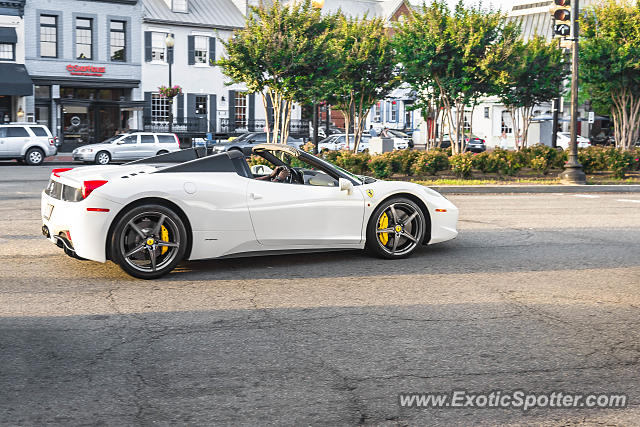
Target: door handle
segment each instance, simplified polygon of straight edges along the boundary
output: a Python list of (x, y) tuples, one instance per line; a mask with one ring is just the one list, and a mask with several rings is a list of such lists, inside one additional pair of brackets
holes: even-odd
[(250, 198), (254, 200), (262, 199), (262, 196), (258, 194), (254, 193), (250, 193)]

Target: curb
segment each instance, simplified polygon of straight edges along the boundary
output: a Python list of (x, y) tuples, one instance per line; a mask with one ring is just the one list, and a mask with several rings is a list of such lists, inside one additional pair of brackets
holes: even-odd
[(494, 186), (434, 186), (429, 188), (444, 194), (537, 194), (562, 193), (640, 193), (640, 185), (510, 185)]

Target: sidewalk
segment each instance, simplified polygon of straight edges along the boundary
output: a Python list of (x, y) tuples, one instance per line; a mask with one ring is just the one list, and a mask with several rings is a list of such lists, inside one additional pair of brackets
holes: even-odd
[(70, 153), (59, 153), (56, 155), (45, 158), (45, 162), (48, 163), (68, 163), (73, 161), (73, 158), (72, 153), (68, 152)]
[(626, 185), (622, 184), (620, 185), (483, 185), (461, 186), (435, 186), (429, 187), (443, 194), (518, 194), (547, 193), (640, 193), (640, 185)]

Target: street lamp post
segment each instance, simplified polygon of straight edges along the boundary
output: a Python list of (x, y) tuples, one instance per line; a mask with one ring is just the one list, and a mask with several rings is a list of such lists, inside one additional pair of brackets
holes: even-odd
[(578, 107), (578, 40), (579, 30), (578, 26), (579, 0), (571, 0), (571, 24), (572, 58), (571, 104), (570, 148), (570, 152), (568, 157), (568, 161), (565, 166), (565, 170), (561, 173), (560, 178), (565, 182), (569, 184), (586, 184), (586, 176), (582, 169), (582, 167), (578, 160), (577, 143)]
[[(170, 33), (165, 39), (165, 44), (167, 48), (168, 75), (169, 84), (169, 88), (173, 87), (172, 86), (172, 71), (173, 53), (173, 49), (175, 44), (175, 40)], [(168, 131), (172, 133), (173, 111), (173, 97), (169, 97), (169, 118)]]

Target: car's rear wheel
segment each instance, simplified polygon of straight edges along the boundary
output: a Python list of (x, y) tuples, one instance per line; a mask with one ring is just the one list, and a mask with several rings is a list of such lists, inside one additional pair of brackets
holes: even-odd
[(157, 152), (156, 155), (161, 155), (166, 154), (169, 152), (166, 150), (161, 150)]
[(366, 248), (372, 253), (382, 258), (391, 259), (405, 258), (412, 254), (424, 239), (426, 228), (426, 222), (424, 214), (417, 204), (407, 198), (394, 198), (384, 202), (376, 208), (371, 217), (367, 229)]
[(111, 238), (111, 257), (126, 272), (132, 276), (143, 279), (152, 279), (160, 277), (170, 272), (184, 257), (188, 242), (187, 232), (183, 220), (172, 210), (162, 205), (150, 204), (136, 207), (130, 210), (118, 220)]
[(109, 152), (105, 151), (101, 151), (96, 154), (95, 159), (95, 163), (99, 165), (106, 165), (110, 163), (111, 159)]
[(41, 149), (37, 148), (30, 148), (25, 155), (25, 162), (29, 165), (33, 166), (37, 166), (42, 164), (45, 158), (44, 153)]

